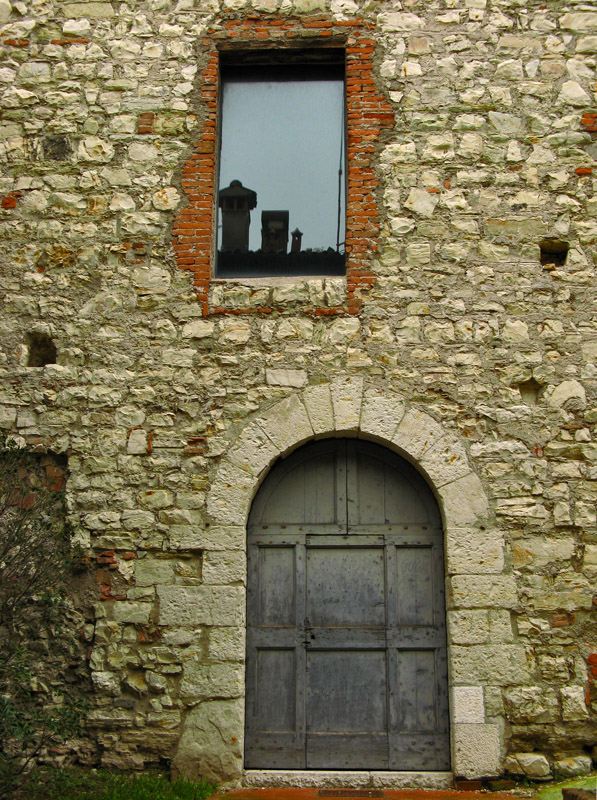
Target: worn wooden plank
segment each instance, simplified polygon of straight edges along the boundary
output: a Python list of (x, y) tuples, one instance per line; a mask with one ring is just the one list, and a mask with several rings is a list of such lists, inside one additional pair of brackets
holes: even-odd
[(331, 440), (307, 446), (276, 466), (265, 481), (251, 511), (249, 528), (246, 765), (257, 768), (368, 769), (449, 769), (448, 704), (444, 596), (443, 540), (439, 512), (431, 491), (414, 468), (387, 450), (360, 440)]

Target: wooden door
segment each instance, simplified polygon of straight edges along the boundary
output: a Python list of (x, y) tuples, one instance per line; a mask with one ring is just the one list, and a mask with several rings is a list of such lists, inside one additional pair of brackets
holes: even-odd
[(248, 529), (247, 684), (245, 766), (251, 768), (310, 769), (449, 770), (449, 745), (442, 529), (438, 507), (428, 486), (412, 466), (383, 447), (355, 439), (310, 443), (274, 466), (258, 493), (251, 511)]

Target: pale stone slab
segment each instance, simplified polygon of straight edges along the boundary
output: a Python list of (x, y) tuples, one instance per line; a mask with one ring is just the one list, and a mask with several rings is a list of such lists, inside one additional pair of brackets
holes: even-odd
[(485, 607), (490, 608), (513, 608), (518, 601), (516, 582), (513, 576), (493, 575), (454, 575), (449, 580), (451, 599), (454, 607), (475, 608)]
[(236, 550), (231, 552), (227, 552), (222, 550), (206, 551), (203, 559), (202, 578), (205, 585), (222, 585), (239, 584), (244, 585), (246, 581), (246, 557), (243, 551)]
[(245, 591), (242, 587), (196, 586), (166, 586), (157, 588), (159, 603), (158, 625), (180, 626), (211, 625), (236, 626), (244, 624), (244, 603)]
[(213, 526), (205, 528), (198, 526), (177, 526), (170, 529), (170, 545), (179, 550), (233, 550), (244, 549), (246, 545), (246, 529), (244, 525), (234, 526)]
[(255, 788), (276, 787), (328, 788), (332, 787), (359, 788), (398, 788), (444, 789), (452, 786), (453, 774), (448, 772), (359, 771), (290, 770), (244, 770), (243, 786)]
[(424, 451), (419, 461), (421, 467), (427, 474), (435, 486), (438, 487), (463, 477), (470, 472), (467, 453), (463, 445), (451, 436), (444, 436), (435, 444)]
[(405, 413), (406, 403), (402, 398), (395, 396), (382, 396), (368, 389), (363, 396), (360, 423), (360, 431), (385, 441), (391, 441), (397, 427)]
[(480, 521), (486, 519), (489, 509), (486, 495), (480, 480), (476, 474), (471, 473), (461, 478), (438, 488), (438, 492), (443, 508), (444, 516), (449, 527), (465, 527), (469, 525), (475, 525)]
[(265, 414), (258, 419), (257, 423), (275, 445), (280, 455), (309, 439), (313, 436), (313, 429), (311, 425), (304, 405), (296, 395), (292, 395), (276, 404)]
[(64, 16), (74, 18), (106, 19), (114, 16), (115, 12), (112, 4), (104, 2), (76, 2), (62, 5), (61, 10)]
[(489, 632), (488, 611), (485, 609), (463, 609), (454, 611), (450, 610), (447, 613), (448, 640), (450, 644), (462, 644), (466, 645), (475, 644), (481, 644), (489, 641)]
[(266, 371), (266, 384), (276, 386), (285, 386), (297, 388), (304, 387), (307, 383), (307, 375), (306, 371), (302, 370), (278, 368), (279, 369), (268, 368)]
[(233, 698), (242, 696), (244, 692), (244, 670), (240, 664), (201, 664), (193, 660), (185, 663), (180, 689), (181, 696), (187, 699), (191, 698), (195, 699), (205, 697)]
[(185, 718), (183, 730), (173, 762), (174, 772), (195, 779), (203, 778), (217, 783), (221, 786), (233, 781), (239, 781), (242, 775), (242, 767), (244, 732), (244, 699), (203, 701), (188, 711)]
[(501, 771), (501, 747), (499, 726), (493, 723), (475, 724), (458, 723), (453, 725), (453, 767), (455, 776), (470, 779), (499, 775)]
[(452, 690), (452, 721), (455, 723), (462, 723), (479, 724), (485, 722), (485, 709), (483, 687), (477, 686), (455, 686)]
[(523, 684), (529, 682), (529, 675), (524, 646), (515, 644), (487, 644), (465, 647), (453, 645), (450, 653), (452, 678), (455, 682), (470, 685), (481, 685), (485, 683), (497, 686), (506, 686), (519, 683)]
[(446, 533), (446, 567), (449, 574), (459, 573), (482, 574), (501, 573), (504, 567), (504, 535), (499, 531), (480, 531), (458, 528), (449, 528)]
[(586, 703), (586, 692), (584, 686), (570, 686), (561, 689), (560, 693), (562, 704), (562, 717), (565, 721), (580, 720), (588, 718), (588, 711)]
[(333, 383), (330, 388), (334, 414), (335, 431), (339, 432), (349, 432), (358, 430), (361, 412), (361, 408), (363, 393), (363, 379), (358, 378), (348, 378), (340, 382)]
[(245, 471), (255, 476), (259, 476), (279, 455), (279, 451), (272, 441), (255, 422), (243, 429), (236, 442), (227, 454), (227, 459), (231, 462)]
[(403, 450), (414, 459), (420, 460), (423, 454), (442, 438), (445, 432), (440, 424), (427, 414), (417, 409), (410, 409), (404, 416), (392, 437), (392, 442)]
[(302, 399), (308, 415), (311, 425), (316, 436), (320, 436), (333, 432), (334, 428), (334, 416), (330, 388), (328, 383), (309, 387), (302, 394)]
[(252, 499), (255, 480), (249, 473), (229, 461), (225, 460), (220, 464), (215, 480), (207, 497), (207, 512), (218, 525), (245, 525), (250, 504)]

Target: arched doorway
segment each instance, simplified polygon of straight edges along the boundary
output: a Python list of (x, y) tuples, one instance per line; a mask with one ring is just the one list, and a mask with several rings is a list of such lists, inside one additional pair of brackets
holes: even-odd
[(248, 522), (247, 679), (245, 766), (249, 768), (313, 769), (442, 770), (450, 767), (442, 530), (439, 510), (433, 494), (418, 472), (399, 456), (376, 444), (356, 439), (332, 439), (308, 444), (274, 465), (254, 500)]

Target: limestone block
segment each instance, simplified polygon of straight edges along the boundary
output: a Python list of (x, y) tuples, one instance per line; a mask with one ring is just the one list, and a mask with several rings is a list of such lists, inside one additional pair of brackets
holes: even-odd
[(221, 462), (215, 479), (207, 497), (207, 511), (217, 525), (245, 525), (250, 504), (253, 497), (254, 481), (251, 475), (230, 461), (226, 460)]
[(155, 266), (149, 267), (145, 266), (134, 269), (131, 274), (131, 279), (136, 289), (142, 294), (160, 295), (168, 292), (171, 282), (171, 277), (169, 271)]
[(198, 525), (194, 527), (188, 526), (178, 526), (170, 529), (170, 545), (179, 550), (196, 550), (200, 549), (221, 550), (243, 549), (246, 545), (246, 530), (244, 524), (237, 526), (211, 526), (205, 529)]
[(179, 627), (206, 625), (238, 626), (244, 624), (244, 588), (233, 586), (220, 587), (216, 586), (164, 586), (157, 588), (159, 603), (158, 624)]
[(354, 318), (338, 318), (333, 321), (329, 327), (327, 333), (327, 340), (332, 344), (346, 346), (358, 336), (361, 326), (359, 319)]
[(94, 687), (98, 692), (112, 696), (118, 696), (120, 693), (120, 682), (117, 677), (113, 672), (103, 671), (92, 671), (91, 676)]
[(203, 581), (205, 585), (216, 584), (220, 585), (241, 584), (245, 584), (246, 580), (246, 562), (245, 553), (237, 550), (232, 552), (218, 550), (204, 552), (202, 572)]
[(309, 387), (302, 393), (302, 399), (313, 430), (316, 436), (331, 433), (334, 429), (334, 418), (332, 400), (331, 395), (330, 386), (328, 383)]
[(569, 686), (559, 690), (562, 704), (562, 717), (564, 721), (581, 720), (588, 717), (588, 711), (586, 703), (586, 694), (584, 686)]
[(188, 699), (206, 698), (213, 697), (228, 698), (241, 697), (244, 693), (244, 670), (241, 664), (202, 664), (194, 660), (189, 660), (185, 664), (180, 689), (181, 697)]
[(587, 93), (577, 81), (570, 80), (563, 83), (561, 89), (558, 99), (559, 102), (576, 107), (584, 107), (590, 105), (591, 101), (589, 94)]
[(196, 319), (184, 324), (182, 331), (182, 338), (201, 339), (211, 337), (214, 332), (214, 323), (209, 320), (200, 319)]
[(149, 622), (150, 615), (152, 608), (152, 603), (141, 602), (118, 601), (113, 603), (109, 613), (112, 620), (128, 623), (141, 623), (145, 624)]
[(578, 755), (558, 759), (554, 761), (553, 765), (554, 773), (567, 778), (583, 775), (592, 771), (592, 760), (590, 755)]
[(16, 408), (6, 407), (8, 406), (0, 406), (0, 428), (10, 428), (15, 424), (17, 416), (17, 412)]
[(571, 559), (575, 551), (575, 540), (571, 537), (557, 539), (541, 536), (533, 538), (526, 537), (515, 542), (513, 546), (513, 568), (518, 568), (530, 566), (534, 568), (541, 568), (551, 564), (557, 564)]
[(563, 29), (583, 33), (589, 30), (597, 30), (597, 13), (589, 11), (582, 11), (578, 12), (569, 12), (560, 17), (560, 25)]
[(244, 428), (239, 437), (226, 456), (229, 461), (252, 475), (259, 476), (279, 455), (278, 449), (264, 431), (255, 424), (251, 424)]
[(449, 580), (450, 594), (454, 607), (474, 608), (478, 607), (497, 608), (513, 608), (518, 602), (516, 582), (513, 576), (505, 575), (476, 575), (454, 575)]
[(520, 724), (554, 722), (558, 717), (558, 706), (554, 690), (545, 691), (537, 686), (510, 687), (504, 691), (504, 702), (509, 721)]
[(444, 436), (429, 448), (424, 450), (419, 460), (419, 464), (429, 477), (436, 488), (465, 476), (470, 472), (467, 453), (463, 445), (457, 440), (451, 436)]
[(173, 502), (173, 495), (171, 491), (167, 489), (156, 489), (154, 490), (148, 490), (143, 492), (138, 495), (137, 499), (140, 505), (150, 509), (159, 509), (169, 507)]
[(475, 644), (481, 644), (489, 641), (489, 634), (488, 611), (484, 609), (464, 609), (460, 610), (450, 610), (447, 612), (448, 634), (448, 641), (452, 644), (462, 644), (466, 645)]
[(115, 12), (111, 3), (103, 2), (76, 2), (74, 3), (66, 3), (62, 5), (60, 9), (64, 16), (72, 18), (106, 19), (114, 16)]
[(363, 397), (359, 427), (361, 432), (387, 441), (391, 441), (397, 427), (404, 415), (406, 406), (405, 401), (397, 396), (381, 396), (373, 390), (367, 390)]
[(241, 319), (232, 318), (228, 318), (220, 321), (220, 338), (222, 342), (238, 345), (244, 344), (249, 340), (251, 333), (251, 328), (249, 323)]
[(586, 393), (584, 387), (576, 380), (568, 380), (562, 382), (550, 391), (546, 392), (545, 397), (547, 404), (553, 408), (564, 408), (568, 410), (581, 410), (585, 408), (587, 404), (586, 399)]
[(490, 723), (476, 724), (457, 723), (453, 727), (453, 770), (456, 776), (468, 779), (499, 775), (501, 771), (501, 747), (499, 725)]
[(507, 686), (513, 684), (527, 684), (529, 679), (528, 667), (524, 647), (517, 644), (492, 644), (485, 645), (476, 645), (465, 647), (453, 645), (452, 650), (452, 678), (455, 682), (470, 685), (482, 685), (486, 683), (498, 686)]
[(335, 431), (342, 432), (357, 431), (359, 426), (361, 411), (363, 392), (363, 380), (360, 378), (347, 378), (342, 381), (331, 384), (330, 389), (334, 415)]
[(502, 573), (504, 566), (504, 537), (500, 530), (485, 531), (479, 532), (474, 530), (450, 527), (446, 532), (446, 542), (447, 572), (451, 574), (458, 573), (479, 574)]
[(486, 496), (482, 484), (476, 474), (471, 473), (457, 480), (438, 488), (438, 492), (447, 524), (449, 530), (453, 527), (458, 528), (476, 524), (481, 520), (485, 520), (489, 510)]
[(154, 514), (149, 511), (147, 511), (136, 509), (131, 509), (129, 510), (124, 510), (121, 515), (121, 521), (124, 528), (135, 530), (146, 530), (154, 526), (155, 522)]
[(204, 701), (190, 709), (185, 716), (183, 731), (173, 761), (174, 772), (193, 779), (203, 779), (221, 784), (240, 779), (242, 775), (243, 759), (244, 713), (244, 699)]
[(530, 778), (542, 779), (551, 776), (551, 771), (550, 766), (546, 757), (540, 753), (530, 752), (532, 753), (514, 753), (506, 759), (505, 768), (509, 773), (517, 775), (523, 775)]
[(136, 560), (134, 569), (135, 583), (138, 586), (152, 586), (158, 584), (171, 584), (174, 580), (174, 574), (175, 564), (174, 560), (168, 559), (157, 559), (148, 554), (145, 558)]
[(404, 203), (404, 207), (423, 217), (431, 217), (439, 201), (438, 195), (428, 193), (427, 191), (413, 187), (410, 191), (409, 195)]
[(127, 453), (134, 455), (148, 454), (148, 433), (144, 429), (136, 428), (131, 431), (128, 437), (127, 444)]
[(242, 662), (245, 657), (245, 627), (226, 627), (224, 628), (211, 628), (209, 635), (209, 645), (208, 654), (210, 659), (216, 661), (229, 661)]
[(397, 31), (410, 31), (417, 30), (424, 27), (426, 23), (425, 19), (414, 14), (405, 12), (386, 12), (378, 15), (378, 24), (382, 31), (392, 32)]
[(287, 369), (276, 369), (266, 368), (266, 384), (276, 386), (285, 386), (297, 388), (301, 388), (307, 384), (307, 374), (305, 370)]
[(12, 10), (12, 6), (9, 0), (0, 0), (0, 24), (3, 24), (9, 20)]
[[(112, 144), (96, 136), (87, 136), (79, 144), (77, 155), (80, 160), (94, 162), (106, 163), (112, 160), (115, 151)], [(89, 3), (85, 6), (94, 5)]]
[(392, 443), (404, 450), (408, 455), (417, 460), (421, 459), (424, 453), (439, 441), (443, 437), (444, 433), (442, 426), (426, 413), (417, 409), (410, 409), (403, 417), (391, 439)]
[(485, 722), (485, 707), (484, 702), (483, 687), (477, 686), (455, 686), (452, 690), (452, 700), (451, 704), (454, 723), (462, 723), (477, 724)]
[(314, 435), (305, 407), (297, 395), (292, 395), (278, 403), (256, 420), (257, 424), (272, 441), (278, 450), (278, 454), (282, 454), (309, 439)]

